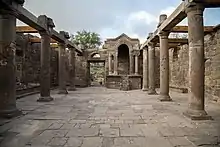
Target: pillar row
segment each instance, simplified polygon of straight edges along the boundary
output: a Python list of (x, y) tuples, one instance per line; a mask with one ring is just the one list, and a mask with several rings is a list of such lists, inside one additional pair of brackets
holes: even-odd
[(184, 114), (189, 117), (193, 120), (210, 119), (212, 118), (206, 114), (204, 103), (205, 99), (204, 98), (204, 75), (205, 71), (204, 56), (204, 29), (203, 14), (204, 8), (201, 4), (193, 3), (189, 3), (187, 4), (186, 5), (186, 10), (188, 21), (188, 31), (189, 53), (189, 92), (188, 105), (188, 109)]
[(168, 39), (169, 33), (167, 32), (160, 32), (159, 36), (160, 40), (160, 97), (160, 101), (171, 101), (172, 99), (170, 98), (169, 91), (169, 56)]

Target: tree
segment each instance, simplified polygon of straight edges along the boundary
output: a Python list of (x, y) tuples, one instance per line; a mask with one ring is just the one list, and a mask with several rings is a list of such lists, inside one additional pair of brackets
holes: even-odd
[(77, 31), (76, 34), (71, 36), (71, 41), (82, 48), (83, 49), (91, 49), (96, 48), (100, 46), (102, 44), (101, 39), (99, 34), (94, 32), (91, 32), (83, 30), (81, 31)]

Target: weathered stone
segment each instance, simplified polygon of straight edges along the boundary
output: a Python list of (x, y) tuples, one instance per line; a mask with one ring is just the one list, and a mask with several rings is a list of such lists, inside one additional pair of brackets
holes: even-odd
[(149, 89), (148, 93), (149, 95), (153, 95), (157, 94), (155, 88), (155, 77), (156, 79), (155, 74), (155, 48), (154, 44), (150, 44), (149, 47), (149, 51), (148, 49), (149, 55)]
[(71, 91), (75, 91), (76, 89), (75, 85), (76, 83), (75, 84), (76, 79), (75, 81), (76, 75), (76, 70), (75, 72), (76, 68), (75, 70), (76, 63), (75, 56), (76, 56), (74, 47), (73, 49), (70, 49), (70, 53), (68, 54), (70, 54), (69, 59), (70, 57), (69, 61), (69, 65), (70, 69), (69, 74), (70, 82), (70, 86), (68, 90)]
[(51, 81), (50, 74), (50, 60), (51, 62), (50, 56), (51, 52), (50, 45), (51, 36), (50, 38), (51, 33), (50, 30), (55, 26), (52, 19), (47, 17), (44, 15), (40, 15), (38, 18), (38, 22), (43, 25), (47, 27), (47, 30), (45, 31), (41, 31), (40, 33), (42, 41), (41, 42), (41, 61), (40, 84), (41, 88), (40, 92), (40, 98), (36, 101), (41, 102), (49, 102), (53, 100), (53, 99), (50, 95), (50, 86), (51, 84), (50, 79)]
[(58, 94), (68, 94), (66, 87), (66, 66), (65, 61), (66, 57), (65, 44), (66, 43), (60, 43), (59, 46), (59, 90)]
[(145, 91), (149, 90), (148, 89), (148, 66), (149, 68), (148, 63), (148, 50), (149, 49), (145, 48), (143, 50), (143, 86), (142, 90)]
[(16, 106), (16, 81), (15, 56), (16, 48), (15, 44), (16, 24), (16, 20), (15, 16), (13, 16), (12, 12), (8, 12), (8, 14), (2, 12), (4, 10), (1, 10), (0, 17), (0, 28), (1, 32), (0, 33), (0, 101), (1, 99), (0, 108), (0, 117), (12, 118), (21, 114), (21, 111), (18, 110)]
[(207, 115), (207, 114), (204, 109), (204, 74), (205, 70), (204, 57), (204, 33), (203, 28), (204, 30), (203, 21), (203, 14), (204, 8), (201, 4), (197, 4), (195, 5), (189, 6), (186, 10), (188, 21), (189, 27), (188, 25), (189, 39), (189, 87), (190, 91), (189, 96), (189, 102), (188, 109), (184, 114), (194, 120), (206, 119), (210, 119), (211, 117)]
[(160, 97), (160, 101), (170, 101), (172, 100), (169, 95), (169, 57), (168, 44), (168, 40), (169, 32), (160, 32), (160, 63)]

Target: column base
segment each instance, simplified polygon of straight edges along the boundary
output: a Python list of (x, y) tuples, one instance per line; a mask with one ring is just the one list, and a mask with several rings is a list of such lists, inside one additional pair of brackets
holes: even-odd
[(142, 91), (148, 91), (148, 88), (142, 88)]
[(149, 95), (158, 95), (156, 91), (154, 90), (149, 89), (148, 94)]
[(14, 117), (16, 117), (22, 115), (22, 111), (16, 108), (12, 110), (8, 110), (2, 111), (0, 113), (0, 117), (3, 118), (10, 119)]
[(42, 97), (42, 96), (36, 101), (39, 102), (50, 102), (54, 100), (53, 98), (49, 96), (47, 97)]
[(72, 87), (68, 88), (68, 91), (76, 91), (76, 88), (75, 87)]
[(187, 111), (183, 113), (183, 115), (191, 119), (192, 120), (213, 120), (213, 118), (207, 114), (205, 110), (187, 110)]
[(58, 94), (68, 94), (68, 91), (65, 89), (61, 90), (59, 90)]
[(159, 98), (160, 101), (163, 102), (168, 102), (172, 101), (172, 100), (169, 95), (160, 95)]

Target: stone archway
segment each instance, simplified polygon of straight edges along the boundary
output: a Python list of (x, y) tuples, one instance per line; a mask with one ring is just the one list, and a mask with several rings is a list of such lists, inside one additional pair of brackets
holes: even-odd
[(96, 52), (94, 52), (90, 54), (90, 58), (92, 59), (93, 58), (97, 59), (102, 57), (101, 56), (100, 53)]

